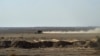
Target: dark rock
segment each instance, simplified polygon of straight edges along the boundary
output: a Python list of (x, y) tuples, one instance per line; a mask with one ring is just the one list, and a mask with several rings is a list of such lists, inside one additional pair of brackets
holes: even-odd
[(11, 41), (0, 41), (0, 48), (7, 48), (11, 47)]

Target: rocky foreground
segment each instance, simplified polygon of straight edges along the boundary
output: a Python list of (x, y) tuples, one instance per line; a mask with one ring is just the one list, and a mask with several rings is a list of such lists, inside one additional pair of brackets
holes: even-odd
[(100, 56), (100, 36), (99, 38), (100, 34), (100, 33), (96, 34), (1, 34), (0, 37), (0, 56)]
[(100, 56), (100, 48), (99, 50), (100, 45), (99, 40), (94, 41), (90, 39), (91, 40), (83, 40), (85, 41), (80, 40), (82, 41), (78, 40), (69, 41), (67, 40), (60, 40), (56, 39), (46, 40), (40, 39), (39, 41), (39, 39), (31, 41), (26, 40), (22, 39), (24, 40), (14, 40), (16, 41), (12, 40), (13, 41), (9, 40), (2, 40), (4, 39), (3, 37), (0, 41), (0, 56)]

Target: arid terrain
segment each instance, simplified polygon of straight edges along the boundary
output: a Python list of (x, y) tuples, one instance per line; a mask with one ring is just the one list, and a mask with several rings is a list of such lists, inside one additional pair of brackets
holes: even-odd
[[(94, 32), (90, 33), (91, 32), (87, 33), (62, 33), (64, 34), (60, 33), (44, 33), (40, 32), (43, 30), (44, 31), (51, 31), (51, 29), (50, 27), (50, 29), (44, 28), (34, 29), (34, 31), (31, 29), (30, 31), (30, 27), (26, 32), (24, 28), (24, 31), (22, 27), (22, 30), (18, 30), (18, 28), (14, 29), (16, 28), (11, 28), (13, 29), (9, 28), (10, 29), (6, 28), (6, 29), (3, 28), (0, 33), (0, 56), (100, 56), (100, 41), (99, 36), (100, 38), (100, 33), (96, 32), (98, 33), (92, 33)], [(62, 29), (64, 30), (67, 28), (61, 28), (61, 29), (59, 28), (60, 29), (56, 28), (59, 29), (55, 31), (58, 31), (59, 30), (61, 31)], [(75, 27), (74, 32), (75, 30), (76, 29), (79, 31), (82, 29), (80, 28), (76, 28)], [(84, 27), (85, 31), (89, 30), (89, 28), (85, 28)], [(73, 28), (70, 30), (67, 31), (71, 31)], [(35, 31), (40, 30), (37, 32)], [(96, 28), (91, 28), (94, 29)], [(54, 31), (56, 30), (52, 30), (53, 31)]]

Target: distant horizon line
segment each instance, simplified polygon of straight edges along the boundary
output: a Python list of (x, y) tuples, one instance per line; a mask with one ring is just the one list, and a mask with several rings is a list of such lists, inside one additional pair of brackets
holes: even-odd
[(12, 28), (16, 28), (15, 27), (19, 28), (23, 27), (22, 28), (24, 27), (26, 28), (35, 27), (100, 27), (100, 26), (0, 26), (0, 28), (10, 28), (8, 27)]

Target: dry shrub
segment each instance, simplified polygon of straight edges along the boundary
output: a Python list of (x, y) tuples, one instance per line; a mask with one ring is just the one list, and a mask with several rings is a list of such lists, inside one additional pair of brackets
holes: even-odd
[(4, 37), (1, 37), (1, 39), (4, 39)]

